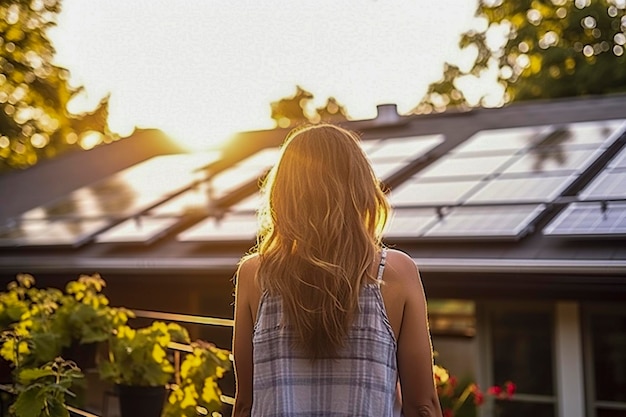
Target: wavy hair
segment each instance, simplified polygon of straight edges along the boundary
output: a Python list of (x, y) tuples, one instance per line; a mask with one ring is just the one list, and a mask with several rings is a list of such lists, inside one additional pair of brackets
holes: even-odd
[(265, 199), (264, 207), (259, 211), (260, 229), (257, 246), (260, 262), (257, 279), (262, 289), (281, 297), (286, 322), (294, 331), (296, 344), (313, 360), (325, 357), (334, 357), (343, 346), (358, 305), (360, 290), (365, 283), (375, 281), (373, 264), (382, 245), (381, 235), (389, 214), (389, 205), (367, 157), (359, 145), (360, 138), (353, 132), (334, 125), (323, 124), (297, 128), (287, 135), (279, 161), (268, 174), (262, 188)]

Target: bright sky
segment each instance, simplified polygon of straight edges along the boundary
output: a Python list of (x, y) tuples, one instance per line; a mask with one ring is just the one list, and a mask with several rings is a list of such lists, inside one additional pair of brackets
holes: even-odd
[(173, 1), (159, 0), (63, 0), (58, 26), (48, 31), (56, 50), (56, 63), (70, 70), (73, 84), (85, 86), (85, 92), (72, 103), (72, 111), (92, 110), (107, 93), (111, 93), (109, 126), (123, 136), (130, 134), (134, 126), (159, 128), (193, 150), (212, 148), (236, 132), (273, 128), (269, 103), (294, 94), (296, 84), (315, 94), (316, 106), (323, 105), (329, 96), (333, 96), (346, 107), (351, 119), (375, 118), (377, 104), (396, 103), (400, 113), (409, 112), (419, 101), (429, 84), (441, 77), (443, 61), (458, 61), (458, 42), (460, 34), (472, 26), (477, 0), (356, 0), (352, 1), (202, 0)]

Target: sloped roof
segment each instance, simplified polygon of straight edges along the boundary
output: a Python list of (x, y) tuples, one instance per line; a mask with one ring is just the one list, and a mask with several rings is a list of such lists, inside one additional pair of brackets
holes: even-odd
[[(398, 116), (392, 106), (379, 107), (379, 118), (341, 123), (362, 134), (364, 147), (387, 186), (397, 214), (385, 241), (411, 255), (424, 273), (438, 278), (431, 286), (452, 293), (465, 291), (472, 279), (474, 291), (542, 287), (569, 288), (574, 295), (595, 288), (604, 296), (608, 292), (626, 294), (626, 186), (619, 183), (626, 175), (626, 167), (619, 160), (626, 152), (626, 95), (606, 96), (514, 104), (504, 108), (419, 116)], [(152, 131), (108, 145), (105, 149), (58, 159), (53, 166), (39, 166), (0, 178), (0, 224), (5, 226), (0, 238), (0, 273), (10, 275), (21, 271), (42, 272), (161, 274), (231, 273), (239, 259), (254, 243), (253, 215), (258, 179), (264, 173), (288, 130), (242, 132), (226, 144), (222, 154), (183, 154), (158, 132)], [(67, 241), (39, 239), (39, 243), (20, 238), (20, 228), (33, 227), (34, 233), (53, 234), (59, 224), (72, 231)], [(119, 237), (133, 229), (136, 242), (122, 242)], [(148, 159), (157, 154), (176, 154), (166, 157)]]

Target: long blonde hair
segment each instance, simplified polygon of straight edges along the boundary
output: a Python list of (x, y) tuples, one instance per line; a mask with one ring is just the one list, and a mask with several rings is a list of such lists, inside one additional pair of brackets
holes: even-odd
[(259, 213), (261, 227), (257, 246), (260, 262), (257, 279), (262, 289), (281, 297), (286, 321), (294, 330), (296, 342), (310, 358), (334, 357), (343, 346), (358, 305), (360, 289), (367, 282), (375, 281), (372, 265), (381, 247), (381, 235), (389, 213), (389, 205), (367, 158), (359, 145), (360, 138), (354, 133), (337, 126), (324, 124), (297, 128), (288, 134), (279, 161), (268, 175), (262, 188), (266, 203)]

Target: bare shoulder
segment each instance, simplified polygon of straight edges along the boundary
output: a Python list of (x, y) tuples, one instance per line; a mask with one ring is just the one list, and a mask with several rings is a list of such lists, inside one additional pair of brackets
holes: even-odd
[(239, 263), (237, 271), (237, 282), (243, 284), (247, 284), (253, 281), (257, 271), (260, 265), (260, 260), (258, 254), (254, 254), (243, 257)]
[(389, 248), (387, 256), (387, 262), (385, 280), (390, 280), (400, 285), (410, 285), (415, 284), (416, 280), (419, 280), (419, 275), (417, 267), (415, 263), (411, 257), (405, 253), (401, 251)]

